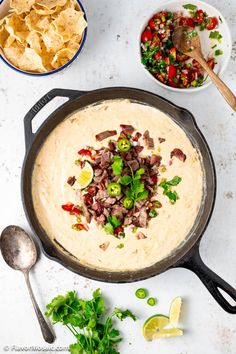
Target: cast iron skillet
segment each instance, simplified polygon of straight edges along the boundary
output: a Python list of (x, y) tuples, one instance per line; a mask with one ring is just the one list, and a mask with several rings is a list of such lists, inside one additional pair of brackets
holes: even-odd
[[(216, 177), (214, 165), (210, 150), (191, 113), (185, 109), (179, 107), (161, 97), (145, 91), (128, 88), (106, 88), (88, 92), (60, 89), (55, 89), (49, 92), (38, 101), (26, 115), (24, 121), (26, 148), (26, 154), (22, 171), (22, 196), (25, 212), (29, 222), (34, 232), (39, 238), (42, 250), (49, 258), (57, 261), (69, 269), (77, 273), (86, 277), (101, 281), (120, 283), (137, 281), (151, 277), (174, 267), (183, 267), (192, 270), (201, 280), (216, 300), (226, 312), (236, 314), (236, 306), (231, 305), (218, 289), (222, 289), (236, 301), (236, 290), (207, 267), (201, 259), (199, 252), (199, 246), (200, 240), (209, 222), (214, 206), (216, 191)], [(31, 192), (31, 183), (32, 173), (36, 157), (40, 148), (51, 131), (68, 116), (72, 114), (79, 109), (91, 104), (95, 104), (104, 100), (115, 99), (124, 98), (157, 108), (171, 117), (186, 132), (192, 143), (198, 150), (202, 157), (203, 169), (205, 173), (206, 186), (205, 195), (200, 212), (191, 232), (186, 242), (181, 245), (173, 254), (161, 261), (147, 268), (129, 272), (110, 272), (93, 269), (79, 263), (77, 259), (67, 252), (63, 247), (57, 246), (49, 238), (39, 223), (36, 215), (34, 211)], [(32, 120), (45, 105), (54, 98), (59, 96), (67, 97), (68, 101), (52, 113), (45, 121), (34, 135), (32, 131)]]

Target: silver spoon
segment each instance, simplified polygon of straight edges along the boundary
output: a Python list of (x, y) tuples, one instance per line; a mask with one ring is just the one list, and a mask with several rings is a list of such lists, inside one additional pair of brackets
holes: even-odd
[(21, 271), (24, 275), (29, 292), (41, 329), (44, 340), (49, 343), (54, 343), (55, 337), (53, 333), (42, 314), (36, 301), (32, 290), (29, 278), (29, 272), (31, 268), (35, 265), (37, 258), (37, 250), (35, 245), (33, 241), (29, 235), (21, 228), (17, 226), (12, 225), (5, 228), (2, 232), (0, 240), (0, 248), (4, 259), (9, 266), (15, 270)]

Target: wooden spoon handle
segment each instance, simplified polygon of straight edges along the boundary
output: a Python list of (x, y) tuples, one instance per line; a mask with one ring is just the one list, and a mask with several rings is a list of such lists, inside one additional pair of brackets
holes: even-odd
[(197, 56), (196, 59), (206, 71), (213, 82), (221, 94), (232, 108), (235, 112), (236, 110), (236, 97), (226, 84), (224, 83), (212, 69), (210, 69), (207, 63), (201, 56)]

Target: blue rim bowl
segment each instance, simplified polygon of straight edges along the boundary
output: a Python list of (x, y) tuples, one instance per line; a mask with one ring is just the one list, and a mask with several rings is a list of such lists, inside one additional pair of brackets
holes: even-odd
[[(4, 57), (0, 52), (0, 59), (9, 67), (15, 71), (16, 71), (22, 74), (32, 76), (41, 76), (39, 77), (51, 75), (59, 72), (71, 65), (78, 56), (82, 50), (86, 40), (87, 36), (87, 27), (86, 27), (81, 41), (80, 46), (75, 54), (72, 58), (72, 59), (62, 66), (54, 70), (44, 73), (35, 73), (22, 70), (16, 67), (12, 64), (6, 59)], [(78, 4), (81, 10), (84, 14), (84, 17), (87, 23), (87, 18), (86, 13), (83, 6), (80, 1), (81, 0), (75, 0)], [(4, 1), (6, 0), (0, 0), (0, 6)]]

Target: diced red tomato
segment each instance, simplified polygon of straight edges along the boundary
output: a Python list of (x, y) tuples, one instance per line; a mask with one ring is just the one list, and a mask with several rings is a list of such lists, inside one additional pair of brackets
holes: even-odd
[(158, 51), (158, 52), (154, 54), (154, 59), (158, 61), (160, 60), (162, 55), (161, 51)]
[(82, 156), (86, 156), (91, 158), (92, 157), (92, 153), (91, 150), (87, 149), (82, 149), (78, 151), (78, 154)]
[(168, 82), (169, 86), (177, 88), (179, 87), (179, 82), (172, 79), (169, 79)]
[(215, 62), (213, 57), (211, 60), (210, 58), (207, 62), (208, 66), (213, 70), (215, 66)]
[(66, 211), (71, 212), (74, 206), (74, 204), (69, 202), (70, 203), (68, 203), (64, 205), (62, 205), (62, 209)]
[(144, 44), (145, 43), (148, 41), (151, 41), (152, 39), (152, 32), (150, 30), (146, 30), (142, 33), (141, 40)]
[(195, 22), (199, 24), (203, 23), (204, 21), (204, 13), (202, 9), (198, 9), (200, 10), (197, 10), (197, 13), (195, 18), (194, 19)]
[(88, 189), (88, 193), (93, 196), (95, 196), (97, 192), (97, 187), (95, 186), (90, 186)]
[(74, 206), (70, 212), (70, 215), (77, 215), (81, 213), (81, 211), (78, 207)]
[(168, 76), (169, 80), (171, 80), (175, 77), (176, 77), (177, 70), (175, 66), (171, 65), (170, 65), (168, 69)]
[(193, 19), (191, 18), (186, 18), (185, 23), (185, 25), (193, 28), (195, 27), (195, 23)]
[(179, 19), (178, 23), (179, 21), (179, 26), (180, 26), (184, 25), (185, 21), (185, 17), (181, 16), (180, 15)]
[(154, 30), (156, 29), (156, 24), (154, 20), (153, 21), (153, 17), (149, 22), (148, 24), (151, 29)]
[(124, 232), (124, 228), (121, 226), (118, 227), (114, 229), (114, 234), (116, 235), (120, 235), (118, 234)]
[(211, 30), (215, 29), (218, 25), (218, 19), (215, 17), (210, 17), (208, 20), (207, 27), (206, 25), (207, 30)]
[(88, 231), (89, 230), (88, 226), (80, 223), (76, 223), (78, 224), (74, 224), (73, 227), (75, 229), (79, 230), (83, 230)]
[(177, 48), (173, 47), (169, 49), (169, 54), (174, 58), (172, 59), (176, 60), (176, 49)]
[(85, 204), (90, 206), (93, 205), (93, 197), (88, 193), (87, 193), (83, 195), (84, 202)]

